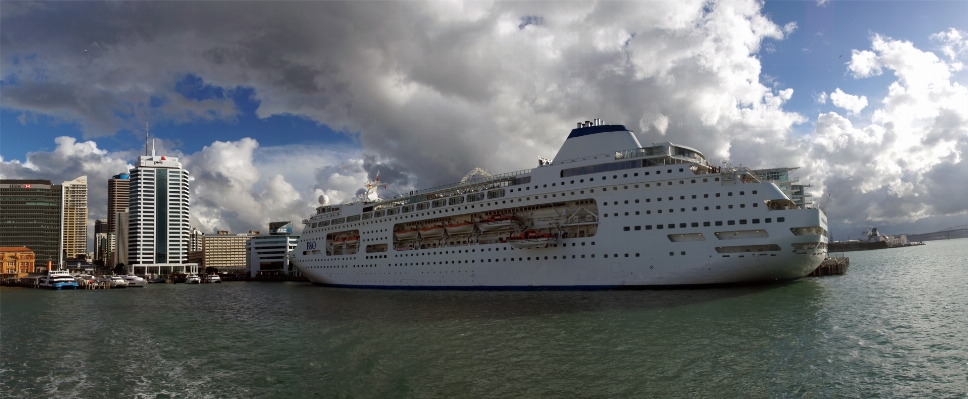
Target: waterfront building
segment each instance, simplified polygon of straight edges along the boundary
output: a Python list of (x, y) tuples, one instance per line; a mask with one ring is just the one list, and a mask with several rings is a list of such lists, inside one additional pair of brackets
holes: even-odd
[(191, 227), (190, 231), (189, 246), (188, 252), (203, 251), (203, 243), (204, 233), (195, 227)]
[(87, 232), (88, 210), (88, 197), (87, 176), (81, 176), (73, 180), (64, 182), (62, 206), (63, 212), (63, 243), (64, 259), (84, 259), (87, 255)]
[(130, 171), (127, 243), (127, 265), (134, 274), (155, 274), (164, 275), (172, 272), (187, 273), (198, 273), (197, 265), (188, 263), (187, 258), (189, 242), (189, 174), (175, 157), (156, 156), (153, 150), (151, 155), (140, 156), (135, 168)]
[(288, 254), (294, 250), (299, 244), (299, 235), (292, 235), (292, 223), (288, 221), (270, 223), (269, 234), (263, 235), (253, 235), (248, 242), (246, 265), (250, 277), (255, 277), (260, 274), (279, 274), (292, 277), (302, 275), (299, 271), (291, 265)]
[(62, 231), (63, 227), (62, 216), (63, 191), (61, 185), (53, 185), (50, 180), (28, 180), (0, 179), (0, 247), (29, 247), (34, 253), (34, 268), (47, 266), (48, 262), (54, 265), (61, 265), (63, 260), (62, 245)]
[(96, 219), (94, 225), (94, 252), (90, 259), (97, 261), (106, 262), (110, 254), (110, 248), (108, 244), (108, 236), (107, 219)]
[(0, 260), (2, 260), (2, 277), (22, 277), (35, 271), (35, 254), (28, 247), (0, 247)]
[(813, 195), (805, 192), (805, 189), (813, 186), (808, 184), (799, 184), (799, 177), (790, 177), (790, 173), (800, 168), (797, 167), (780, 167), (778, 168), (760, 169), (752, 171), (762, 180), (773, 183), (785, 194), (801, 208), (805, 208), (808, 205), (813, 203), (806, 199)]
[(246, 261), (246, 243), (250, 240), (251, 234), (232, 234), (226, 230), (219, 230), (213, 235), (207, 235), (203, 236), (203, 246), (202, 255), (203, 261), (200, 267), (203, 270), (209, 267), (215, 267), (223, 271), (234, 269), (241, 270), (245, 267)]
[(130, 175), (126, 172), (113, 176), (108, 181), (108, 221), (107, 219), (108, 247), (109, 253), (113, 253), (117, 244), (116, 237), (124, 237), (117, 234), (117, 224), (116, 215), (121, 212), (127, 212), (129, 207)]

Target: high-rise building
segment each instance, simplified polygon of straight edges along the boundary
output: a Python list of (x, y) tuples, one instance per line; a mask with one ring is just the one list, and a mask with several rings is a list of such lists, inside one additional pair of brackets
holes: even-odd
[(127, 211), (129, 206), (129, 189), (130, 177), (128, 173), (121, 173), (110, 178), (108, 182), (108, 208), (107, 233), (115, 232), (116, 220), (115, 218), (117, 213)]
[(87, 177), (83, 176), (63, 183), (63, 248), (66, 259), (79, 259), (86, 258), (87, 252), (88, 195)]
[[(112, 268), (121, 263), (126, 263), (128, 258), (128, 229), (129, 219), (127, 210), (115, 214), (116, 225), (114, 233), (108, 233), (108, 241), (117, 243), (113, 248), (110, 248), (111, 254), (109, 261), (106, 265)], [(122, 237), (118, 240), (116, 237)]]
[(106, 262), (111, 252), (108, 244), (107, 221), (104, 219), (96, 219), (94, 225), (94, 253), (93, 260), (102, 262), (106, 264)]
[(49, 261), (56, 269), (62, 264), (62, 231), (63, 227), (62, 218), (63, 191), (61, 185), (52, 185), (50, 180), (23, 180), (1, 179), (0, 184), (0, 247), (27, 247), (35, 253), (34, 266), (46, 268)]
[(799, 184), (799, 177), (790, 177), (790, 173), (800, 168), (794, 167), (782, 167), (776, 168), (752, 170), (760, 179), (773, 183), (795, 203), (802, 208), (813, 203), (806, 198), (813, 196), (803, 190), (813, 186), (809, 185)]
[(173, 272), (184, 272), (197, 273), (197, 265), (187, 263), (190, 230), (189, 221), (189, 173), (183, 169), (177, 158), (155, 155), (153, 150), (151, 156), (140, 156), (136, 166), (130, 173), (129, 194), (127, 266), (136, 274), (167, 274)]

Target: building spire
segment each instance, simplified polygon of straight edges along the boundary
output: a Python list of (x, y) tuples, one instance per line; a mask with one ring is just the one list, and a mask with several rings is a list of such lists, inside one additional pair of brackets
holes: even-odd
[(146, 132), (145, 151), (145, 156), (147, 156), (149, 155), (148, 150), (148, 128), (148, 124), (146, 121), (146, 127), (145, 134)]

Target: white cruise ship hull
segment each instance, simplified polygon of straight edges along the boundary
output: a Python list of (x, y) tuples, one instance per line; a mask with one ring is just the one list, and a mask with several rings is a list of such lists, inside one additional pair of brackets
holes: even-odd
[[(599, 288), (685, 286), (745, 283), (796, 279), (811, 273), (826, 257), (826, 217), (820, 209), (800, 209), (775, 185), (734, 170), (722, 172), (706, 164), (700, 153), (676, 157), (685, 147), (669, 145), (618, 152), (624, 148), (638, 148), (637, 140), (619, 137), (617, 132), (604, 132), (614, 137), (591, 137), (603, 142), (629, 140), (612, 145), (616, 155), (565, 159), (509, 177), (497, 177), (473, 187), (459, 186), (450, 192), (439, 190), (427, 194), (426, 204), (421, 205), (420, 191), (404, 199), (320, 207), (306, 223), (298, 248), (290, 254), (292, 262), (312, 283), (329, 286), (428, 289), (594, 289)], [(512, 214), (521, 220), (521, 227), (556, 236), (555, 241), (530, 248), (517, 248), (508, 241), (513, 231), (435, 237), (431, 240), (401, 241), (393, 235), (429, 222), (449, 224), (475, 220), (497, 214)], [(328, 247), (327, 238), (343, 234), (359, 235), (364, 247), (350, 255), (332, 255), (319, 249)], [(586, 150), (601, 155), (598, 141), (581, 141), (591, 134), (575, 129), (559, 155), (575, 156)], [(634, 158), (655, 153), (660, 155), (640, 161)]]

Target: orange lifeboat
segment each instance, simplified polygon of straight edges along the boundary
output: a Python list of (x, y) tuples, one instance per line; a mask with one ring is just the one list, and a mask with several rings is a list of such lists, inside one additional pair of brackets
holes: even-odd
[(394, 236), (395, 236), (397, 240), (405, 241), (410, 240), (415, 240), (417, 237), (417, 229), (406, 229), (404, 230), (399, 230), (394, 232)]
[(493, 215), (483, 219), (478, 224), (478, 226), (482, 232), (490, 232), (512, 230), (518, 227), (519, 223), (516, 217), (512, 215), (499, 214), (497, 215)]
[(445, 226), (447, 234), (452, 236), (457, 235), (468, 235), (473, 233), (474, 228), (474, 224), (468, 220), (464, 222), (454, 223), (448, 224)]
[(430, 226), (419, 229), (420, 234), (421, 238), (436, 238), (444, 236), (444, 227), (439, 225)]
[(557, 238), (552, 234), (539, 232), (532, 230), (528, 230), (518, 234), (510, 236), (507, 241), (512, 247), (525, 249), (532, 248), (543, 247), (555, 242)]
[(344, 243), (348, 245), (355, 245), (359, 243), (359, 236), (349, 236), (344, 239)]

